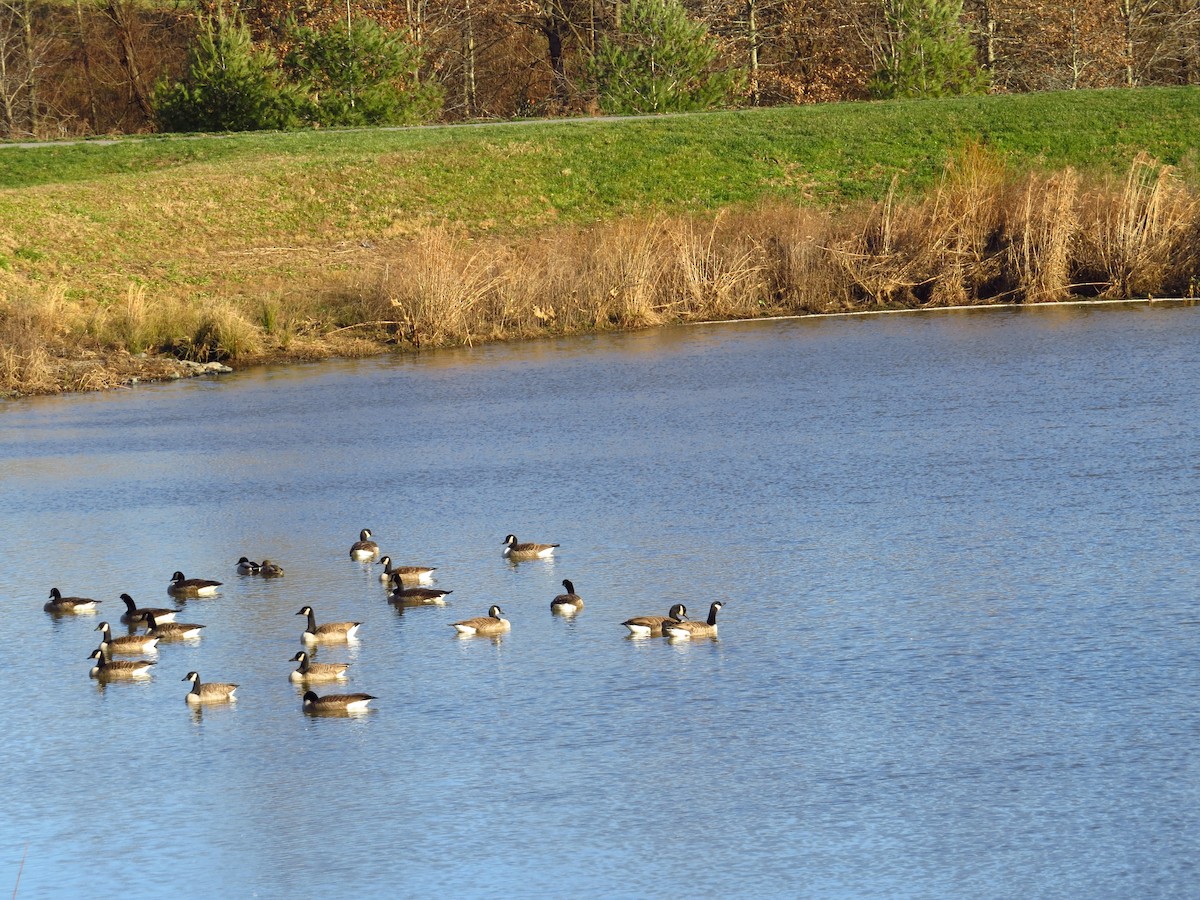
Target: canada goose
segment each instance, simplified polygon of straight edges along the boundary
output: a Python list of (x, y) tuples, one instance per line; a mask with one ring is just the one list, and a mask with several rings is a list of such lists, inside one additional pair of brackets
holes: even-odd
[(120, 621), (125, 624), (142, 624), (147, 622), (147, 617), (153, 615), (159, 623), (174, 622), (177, 614), (177, 610), (162, 608), (138, 608), (129, 594), (123, 593), (119, 598), (125, 603), (126, 612), (120, 616)]
[(428, 582), (432, 580), (432, 574), (437, 568), (416, 565), (392, 566), (392, 557), (384, 556), (376, 563), (385, 566), (385, 570), (380, 576), (380, 581), (398, 583), (402, 581), (415, 582)]
[(581, 611), (584, 607), (583, 598), (576, 594), (573, 584), (570, 580), (564, 579), (562, 583), (566, 593), (555, 596), (550, 605), (551, 611), (559, 615), (572, 616)]
[(498, 605), (492, 605), (489, 610), (487, 616), (476, 617), (450, 624), (459, 634), (468, 635), (493, 635), (508, 632), (511, 627), (510, 622), (502, 617), (503, 612)]
[(343, 680), (347, 677), (346, 673), (349, 663), (310, 663), (308, 654), (303, 650), (298, 652), (291, 660), (300, 663), (299, 667), (291, 672), (289, 676), (290, 680), (297, 682), (307, 682)]
[(63, 597), (59, 589), (55, 587), (50, 590), (49, 601), (43, 607), (44, 611), (59, 614), (87, 614), (94, 613), (99, 602), (91, 598), (75, 597)]
[(348, 641), (356, 639), (356, 633), (362, 622), (330, 622), (317, 626), (314, 613), (310, 606), (305, 606), (295, 614), (307, 616), (307, 626), (301, 638), (307, 643)]
[(682, 622), (687, 615), (686, 606), (682, 604), (676, 604), (671, 607), (668, 616), (636, 616), (621, 623), (628, 628), (632, 636), (643, 637), (657, 637), (662, 636), (664, 623), (671, 622)]
[(378, 699), (373, 695), (363, 693), (341, 694), (334, 694), (319, 696), (313, 691), (309, 690), (302, 696), (303, 711), (310, 713), (349, 713), (366, 711), (371, 700)]
[(113, 637), (108, 621), (101, 621), (95, 630), (103, 632), (102, 646), (106, 647), (108, 654), (125, 653), (123, 654), (150, 653), (156, 652), (156, 646), (160, 639), (158, 635), (142, 634), (125, 635)]
[(173, 575), (167, 591), (174, 596), (189, 597), (206, 597), (215, 595), (222, 582), (197, 578), (187, 579), (181, 571), (176, 571)]
[(664, 635), (671, 638), (684, 639), (695, 637), (716, 637), (718, 632), (717, 625), (717, 613), (724, 606), (720, 600), (711, 604), (708, 617), (706, 622), (686, 621), (664, 624), (663, 629)]
[(192, 623), (160, 622), (154, 614), (148, 614), (147, 619), (148, 629), (147, 634), (158, 637), (163, 641), (176, 641), (200, 638), (200, 630), (207, 626)]
[(100, 680), (146, 678), (151, 676), (150, 668), (156, 663), (149, 660), (109, 660), (102, 645), (92, 652), (88, 659), (97, 661), (90, 671), (90, 677)]
[(238, 574), (245, 575), (258, 575), (262, 566), (258, 563), (250, 560), (244, 556), (239, 559), (236, 567)]
[(559, 544), (519, 543), (515, 535), (509, 533), (503, 542), (505, 546), (504, 556), (513, 560), (526, 560), (538, 558), (545, 558), (551, 556)]
[(415, 606), (420, 605), (446, 605), (445, 597), (454, 591), (415, 586), (406, 588), (401, 581), (396, 580), (389, 596), (389, 603)]
[(236, 700), (234, 693), (239, 685), (230, 683), (202, 683), (197, 672), (191, 671), (181, 681), (192, 681), (192, 687), (186, 696), (186, 701), (190, 704), (199, 704), (231, 701)]
[(262, 563), (258, 574), (265, 578), (281, 577), (285, 575), (283, 568), (267, 559), (264, 559)]
[(378, 555), (379, 551), (378, 544), (372, 540), (372, 532), (368, 529), (362, 529), (360, 532), (360, 539), (352, 545), (349, 552), (352, 559), (358, 561), (367, 561)]

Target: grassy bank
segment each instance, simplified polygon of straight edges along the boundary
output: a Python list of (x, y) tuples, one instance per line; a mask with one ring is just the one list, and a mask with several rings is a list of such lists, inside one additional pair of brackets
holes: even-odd
[(105, 387), (172, 356), (245, 363), (270, 358), (377, 352), (382, 345), (427, 346), (651, 324), (717, 316), (986, 301), (1031, 302), (1077, 297), (1193, 292), (1199, 272), (1200, 90), (1191, 88), (974, 98), (952, 101), (833, 105), (631, 121), (579, 121), (404, 130), (171, 138), (0, 150), (0, 389), (10, 393)]

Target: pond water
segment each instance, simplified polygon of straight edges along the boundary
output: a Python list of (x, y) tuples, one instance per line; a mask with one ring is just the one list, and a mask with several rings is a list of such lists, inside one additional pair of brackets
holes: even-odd
[[(1200, 828), (1199, 396), (1195, 380), (1200, 308), (1132, 306), (991, 311), (707, 326), (265, 370), (103, 394), (12, 402), (0, 406), (0, 598), (7, 628), (0, 649), (0, 890), (22, 896), (563, 896), (1066, 897), (1195, 896)], [(143, 605), (170, 606), (166, 585), (173, 571), (225, 582), (217, 598), (186, 600), (181, 620), (206, 624), (201, 641), (162, 646), (150, 681), (101, 685), (88, 677), (100, 619), (118, 621), (123, 591)], [(343, 690), (376, 694), (373, 712), (349, 718), (304, 716), (289, 660), (300, 647), (303, 604), (321, 621), (363, 621), (357, 645), (320, 647), (316, 660), (352, 663)], [(375, 566), (351, 561), (347, 549), (365, 527), (397, 562), (433, 565), (450, 605), (399, 610), (388, 604)], [(723, 600), (718, 640), (630, 639), (621, 621), (684, 602), (695, 619)], [(187, 672), (240, 684), (235, 704), (192, 710), (184, 700)], [(458, 639), (448, 623), (482, 613), (498, 602), (513, 626), (501, 639)], [(51, 587), (102, 600), (99, 615), (54, 619), (41, 609)], [(553, 559), (511, 564), (501, 556), (505, 534), (562, 545)], [(276, 559), (288, 574), (274, 581), (235, 574), (239, 556)], [(566, 577), (587, 602), (575, 620), (549, 613)]]

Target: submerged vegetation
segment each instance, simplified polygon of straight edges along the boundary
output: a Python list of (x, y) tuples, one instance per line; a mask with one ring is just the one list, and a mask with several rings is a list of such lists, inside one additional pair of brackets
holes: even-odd
[(1195, 296), (1200, 278), (1200, 185), (1194, 148), (1200, 145), (1200, 93), (1181, 89), (771, 110), (632, 122), (579, 122), (500, 127), (266, 135), (2, 151), (1, 155), (0, 248), (0, 389), (9, 394), (98, 388), (170, 373), (174, 359), (255, 361), (374, 353), (389, 347), (422, 348), (720, 318), (983, 303), (1036, 303), (1083, 297)]

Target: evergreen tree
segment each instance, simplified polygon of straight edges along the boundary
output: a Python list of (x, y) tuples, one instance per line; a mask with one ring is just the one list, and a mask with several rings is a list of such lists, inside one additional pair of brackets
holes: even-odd
[(719, 50), (703, 24), (690, 19), (679, 0), (630, 0), (623, 12), (617, 32), (602, 37), (588, 66), (588, 73), (597, 93), (601, 107), (607, 112), (625, 114), (699, 110), (717, 106), (727, 101), (739, 83), (733, 73), (715, 68)]
[(963, 0), (883, 0), (884, 34), (881, 49), (881, 64), (870, 82), (871, 94), (878, 98), (913, 97), (938, 97), (980, 93), (987, 91), (988, 74), (980, 70), (968, 33), (961, 23)]
[(231, 18), (220, 8), (216, 16), (201, 16), (199, 34), (189, 51), (187, 71), (182, 82), (160, 81), (153, 92), (152, 105), (159, 129), (163, 131), (240, 131), (281, 129), (294, 125), (299, 93), (281, 79), (275, 56), (268, 49), (255, 49), (248, 27), (236, 15)]
[(322, 30), (306, 27), (289, 29), (292, 47), (283, 61), (289, 78), (308, 94), (301, 115), (313, 123), (328, 126), (395, 125), (422, 121), (434, 115), (441, 108), (442, 94), (435, 84), (420, 85), (416, 77), (420, 59), (420, 52), (401, 32), (389, 30), (370, 20), (360, 19), (348, 27), (337, 26)]

